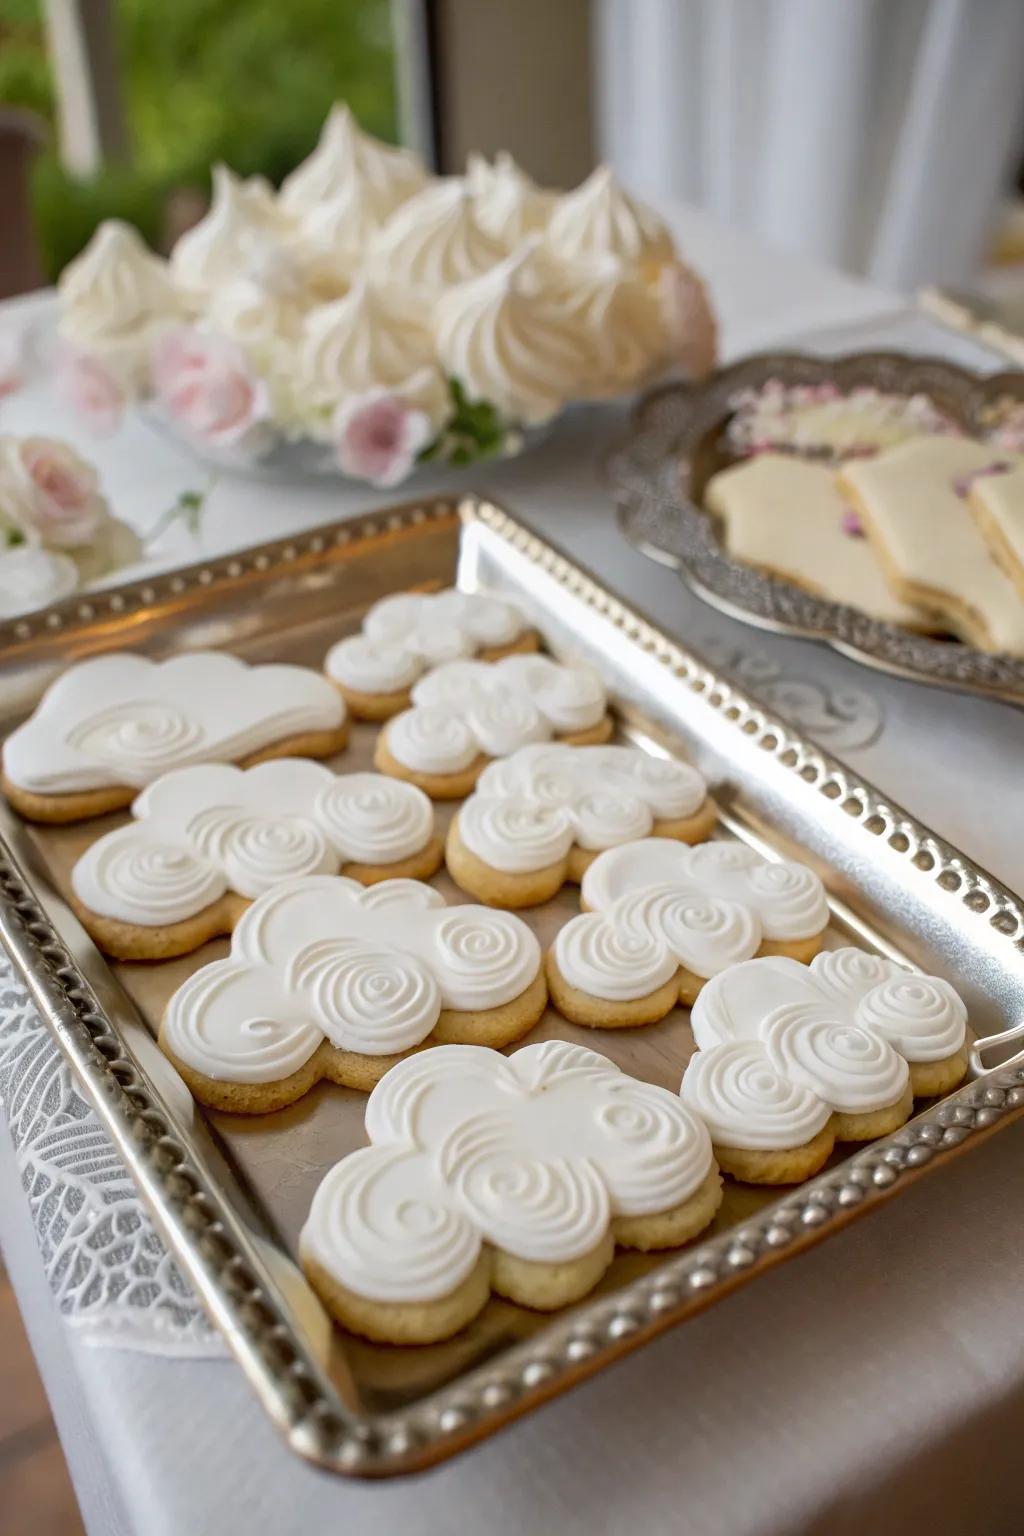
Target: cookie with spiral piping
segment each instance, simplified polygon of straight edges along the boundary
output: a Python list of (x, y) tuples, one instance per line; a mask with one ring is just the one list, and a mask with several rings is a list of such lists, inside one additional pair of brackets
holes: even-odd
[(313, 875), (280, 884), (256, 899), (233, 929), (230, 956), (197, 969), (170, 998), (161, 1021), (158, 1042), (197, 1099), (212, 1107), (240, 1113), (267, 1113), (297, 1100), (321, 1079), (367, 1092), (398, 1059), (426, 1047), (456, 1041), (500, 1047), (519, 1039), (540, 1019), (547, 1001), (538, 941), (517, 916), (472, 905), (449, 906), (432, 887), (409, 879), (389, 879), (366, 888), (345, 877)]
[(627, 746), (576, 746), (548, 743), (527, 746), (484, 769), (476, 788), (451, 822), (446, 841), (446, 865), (459, 886), (486, 904), (509, 908), (534, 906), (552, 897), (566, 881), (580, 881), (593, 860), (610, 847), (654, 835), (693, 844), (711, 836), (718, 814), (701, 775), (689, 765)]
[(276, 757), (328, 758), (345, 748), (348, 731), (346, 708), (337, 691), (318, 672), (288, 664), (251, 665), (228, 653), (196, 652), (159, 661), (129, 651), (89, 658), (70, 667), (49, 687), (32, 715), (8, 737), (3, 746), (2, 785), (9, 802), (23, 817), (42, 822), (65, 824), (129, 806), (138, 791), (173, 769), (208, 763), (252, 764)]
[(443, 847), (430, 799), (415, 787), (376, 773), (335, 774), (323, 764), (303, 759), (276, 759), (245, 770), (229, 765), (199, 765), (167, 773), (143, 790), (131, 807), (133, 821), (98, 838), (76, 862), (71, 875), (73, 906), (88, 932), (106, 953), (123, 960), (157, 960), (188, 953), (213, 938), (230, 932), (252, 900), (287, 880), (314, 874), (341, 874), (367, 885), (393, 878), (427, 879), (441, 866)]
[(348, 1155), (329, 1171), (315, 1193), (298, 1245), (304, 1270), (333, 1316), (351, 1331), (384, 1343), (423, 1344), (450, 1337), (479, 1314), (492, 1293), (534, 1309), (551, 1310), (577, 1301), (594, 1287), (610, 1265), (616, 1245), (646, 1251), (677, 1247), (707, 1228), (722, 1200), (721, 1183), (705, 1125), (671, 1090), (634, 1080), (597, 1052), (552, 1039), (521, 1048), (508, 1057), (479, 1047), (448, 1045), (396, 1064), (372, 1091), (366, 1107), (367, 1146)]
[(341, 693), (353, 717), (382, 721), (410, 706), (412, 685), (430, 668), (452, 660), (467, 658), (494, 661), (510, 654), (535, 651), (540, 641), (516, 605), (492, 595), (447, 589), (436, 593), (402, 593), (388, 597), (370, 607), (360, 633), (337, 642), (325, 657), (325, 672)]
[(591, 667), (560, 664), (540, 655), (507, 657), (497, 662), (457, 661), (441, 665), (419, 680), (412, 689), (412, 707), (391, 719), (380, 733), (374, 754), (377, 769), (416, 784), (435, 799), (456, 799), (469, 795), (489, 761), (507, 756), (528, 744), (556, 740), (577, 745), (604, 744), (613, 733), (603, 682)]
[(769, 1184), (798, 1182), (819, 1170), (837, 1141), (867, 1141), (896, 1130), (912, 1112), (914, 1097), (947, 1094), (964, 1078), (967, 1068), (967, 1009), (957, 992), (941, 978), (913, 973), (884, 958), (848, 947), (820, 954), (806, 967), (782, 957), (754, 958), (711, 979), (693, 1006), (691, 1024), (698, 1050), (687, 1067), (681, 1086), (682, 1099), (707, 1123), (722, 1170), (745, 1182)]
[(714, 841), (690, 847), (667, 838), (647, 838), (600, 853), (584, 874), (580, 893), (584, 912), (561, 927), (547, 955), (546, 966), (552, 1001), (573, 1023), (606, 1029), (655, 1023), (679, 1003), (693, 1003), (707, 979), (758, 954), (782, 954), (806, 962), (818, 951), (830, 915), (820, 879), (808, 867), (791, 860), (770, 861), (740, 842)]

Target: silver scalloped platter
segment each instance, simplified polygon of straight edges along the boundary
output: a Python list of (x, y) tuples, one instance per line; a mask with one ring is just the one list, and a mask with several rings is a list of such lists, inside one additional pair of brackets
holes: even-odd
[(984, 652), (958, 641), (920, 635), (874, 619), (857, 609), (820, 598), (792, 583), (730, 557), (720, 543), (715, 518), (700, 507), (704, 487), (713, 473), (734, 459), (724, 439), (734, 393), (779, 378), (785, 385), (832, 383), (845, 392), (862, 385), (901, 395), (925, 394), (970, 432), (978, 431), (981, 412), (1002, 397), (1024, 400), (1024, 372), (979, 376), (946, 361), (888, 352), (863, 352), (832, 359), (793, 353), (763, 353), (739, 361), (700, 385), (671, 384), (647, 394), (635, 409), (629, 439), (609, 460), (624, 535), (644, 553), (675, 568), (696, 594), (729, 615), (775, 633), (821, 640), (866, 666), (926, 683), (1024, 703), (1024, 659)]

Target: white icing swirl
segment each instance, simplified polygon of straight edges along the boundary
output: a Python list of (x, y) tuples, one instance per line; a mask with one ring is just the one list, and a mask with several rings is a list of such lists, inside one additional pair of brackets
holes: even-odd
[(501, 692), (496, 690), (477, 699), (468, 707), (465, 717), (466, 722), (481, 750), (490, 757), (501, 757), (527, 742), (544, 740), (550, 735), (550, 725), (535, 703), (525, 695), (511, 691)]
[(434, 332), (438, 355), (445, 372), (458, 380), (471, 399), (490, 402), (510, 421), (531, 425), (547, 421), (580, 392), (587, 373), (587, 352), (576, 327), (566, 313), (532, 288), (527, 272), (533, 253), (528, 245), (477, 276), (450, 288), (437, 302), (434, 315)]
[(558, 809), (511, 799), (504, 801), (472, 794), (459, 812), (459, 835), (465, 846), (491, 867), (510, 873), (537, 871), (557, 862), (566, 856), (573, 841), (573, 826), (566, 813)]
[(431, 773), (454, 773), (469, 767), (479, 754), (478, 744), (468, 724), (443, 706), (423, 706), (404, 711), (387, 724), (385, 738), (388, 750), (397, 761), (416, 772)]
[(647, 996), (674, 976), (678, 968), (677, 957), (659, 937), (639, 925), (627, 927), (610, 923), (603, 914), (585, 913), (571, 919), (556, 934), (553, 950), (558, 969), (568, 984), (591, 996), (618, 1002), (632, 1001)]
[(419, 655), (399, 642), (379, 642), (365, 635), (354, 635), (337, 642), (328, 653), (325, 662), (326, 672), (344, 687), (367, 694), (385, 694), (399, 692), (409, 688), (422, 672), (423, 664)]
[(434, 820), (430, 799), (418, 788), (378, 774), (366, 773), (341, 777), (323, 790), (316, 802), (315, 814), (348, 861), (379, 865), (391, 864), (410, 858), (426, 846), (433, 834)]
[(754, 955), (760, 943), (761, 931), (755, 912), (744, 904), (695, 892), (686, 892), (668, 888), (652, 888), (623, 898), (605, 918), (610, 924), (658, 936), (684, 966), (698, 976), (709, 977)]
[(338, 858), (321, 829), (307, 818), (278, 815), (252, 816), (213, 809), (195, 817), (189, 828), (190, 839), (206, 858), (223, 870), (231, 889), (246, 898), (253, 899), (286, 879), (321, 873), (330, 874), (337, 872)]
[(683, 1101), (706, 1123), (715, 1144), (759, 1150), (789, 1150), (810, 1141), (829, 1121), (832, 1106), (807, 1087), (796, 1082), (775, 1067), (762, 1045), (750, 1042), (730, 1042), (696, 1053), (686, 1068), (680, 1091)]
[(296, 957), (290, 974), (294, 984), (308, 994), (312, 1015), (331, 1043), (343, 1049), (366, 1054), (393, 1054), (418, 1045), (435, 1025), (442, 1004), (437, 980), (415, 956), (388, 948), (374, 949), (363, 943), (338, 938), (309, 943)]
[(609, 1194), (597, 1170), (583, 1161), (542, 1157), (523, 1146), (514, 1123), (507, 1125), (483, 1115), (468, 1119), (454, 1129), (440, 1150), (439, 1163), (442, 1176), (482, 1235), (496, 1246), (521, 1252), (525, 1249), (534, 1262), (567, 1263), (590, 1252), (602, 1238), (610, 1219)]
[(666, 225), (651, 208), (629, 195), (617, 181), (610, 167), (602, 164), (582, 184), (559, 199), (548, 224), (547, 237), (552, 249), (565, 260), (572, 261), (594, 256), (611, 255), (631, 264), (645, 262), (656, 263), (671, 260), (675, 254), (674, 243)]
[(266, 975), (229, 960), (199, 968), (171, 997), (161, 1025), (161, 1041), (187, 1066), (213, 1079), (254, 1084), (278, 1082), (300, 1069), (319, 1046), (323, 1038), (321, 1030), (310, 1020), (297, 1018), (278, 991), (269, 986)]
[(192, 916), (222, 896), (228, 882), (214, 865), (179, 846), (154, 840), (145, 830), (132, 826), (116, 830), (90, 847), (73, 869), (72, 882), (77, 896), (92, 910), (127, 921), (153, 925), (175, 924)]
[(881, 1035), (812, 1005), (794, 1003), (777, 1009), (763, 1021), (759, 1032), (765, 1051), (775, 1067), (795, 1083), (805, 1087), (841, 1111), (855, 1113), (869, 1112), (893, 1105), (905, 1091), (909, 1078), (908, 1064)]
[(593, 1128), (608, 1147), (601, 1163), (616, 1214), (631, 1215), (650, 1214), (684, 1202), (714, 1166), (710, 1138), (702, 1122), (674, 1096), (653, 1085), (635, 1081), (622, 1073), (618, 1079), (604, 1078), (604, 1100), (594, 1115)]
[(799, 939), (822, 930), (828, 925), (829, 913), (826, 895), (820, 879), (807, 867), (791, 861), (756, 863), (749, 870), (747, 888), (759, 911), (766, 938), (785, 941)]
[(815, 957), (811, 964), (814, 976), (845, 1000), (858, 1000), (869, 990), (894, 975), (905, 974), (891, 961), (852, 947), (845, 947), (838, 950), (826, 951)]
[(574, 808), (576, 839), (581, 847), (588, 850), (601, 849), (645, 837), (651, 831), (651, 813), (640, 798), (619, 792), (596, 791), (580, 798)]
[(962, 1049), (966, 1036), (967, 1012), (963, 1001), (950, 985), (939, 978), (901, 972), (880, 983), (863, 997), (856, 1010), (857, 1021), (865, 1027), (875, 1031), (911, 1062), (943, 1060)]
[(488, 271), (502, 256), (501, 246), (484, 232), (476, 217), (471, 193), (460, 179), (450, 178), (435, 182), (402, 204), (388, 219), (372, 242), (368, 258), (371, 268), (381, 271), (389, 281), (434, 294)]
[(67, 743), (81, 755), (108, 766), (132, 782), (186, 761), (203, 746), (204, 732), (201, 723), (170, 703), (140, 702), (116, 706), (94, 716), (67, 732)]
[(301, 1234), (300, 1252), (329, 1269), (352, 1292), (385, 1303), (437, 1301), (454, 1291), (472, 1272), (480, 1255), (481, 1236), (471, 1220), (461, 1212), (427, 1156), (405, 1147), (367, 1147), (355, 1151), (332, 1168), (318, 1187)]
[(525, 629), (524, 616), (514, 605), (487, 594), (462, 592), (456, 589), (447, 589), (434, 593), (402, 593), (383, 599), (370, 610), (364, 622), (364, 632), (375, 640), (405, 642), (430, 664), (434, 665), (466, 655), (480, 647), (505, 645), (515, 640)]
[(504, 1004), (524, 992), (539, 972), (541, 958), (538, 940), (524, 922), (510, 913), (468, 906), (450, 910), (441, 916), (434, 929), (433, 940), (440, 968), (444, 1006), (467, 1011), (484, 1010)]

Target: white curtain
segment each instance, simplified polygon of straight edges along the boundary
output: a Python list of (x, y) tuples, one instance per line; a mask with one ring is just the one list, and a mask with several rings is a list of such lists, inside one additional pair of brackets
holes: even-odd
[(1024, 146), (1024, 0), (595, 0), (595, 74), (600, 150), (628, 184), (652, 197), (693, 202), (768, 239), (907, 291), (925, 282), (963, 283), (977, 268), (1005, 183)]

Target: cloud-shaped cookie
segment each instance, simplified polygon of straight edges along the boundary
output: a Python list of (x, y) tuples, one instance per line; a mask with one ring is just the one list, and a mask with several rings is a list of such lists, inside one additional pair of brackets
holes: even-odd
[[(683, 989), (754, 956), (764, 941), (804, 946), (816, 943), (828, 922), (828, 907), (822, 883), (810, 869), (793, 861), (770, 862), (739, 842), (711, 842), (693, 848), (665, 838), (651, 838), (607, 850), (595, 859), (583, 876), (581, 896), (588, 911), (571, 920), (558, 932), (552, 951), (554, 966), (571, 991), (567, 998), (556, 991), (557, 1004), (574, 1017), (572, 992), (619, 1006), (637, 1001), (664, 987), (684, 968)], [(658, 1017), (668, 1011), (676, 998), (667, 994)]]
[[(454, 775), (469, 769), (481, 755), (501, 758), (528, 744), (591, 731), (606, 720), (606, 695), (599, 675), (590, 668), (564, 665), (538, 655), (513, 655), (497, 662), (457, 661), (439, 666), (418, 681), (412, 691), (413, 707), (394, 717), (381, 735), (388, 755), (401, 769), (422, 775)], [(388, 762), (378, 758), (378, 766), (387, 770)]]
[(287, 879), (314, 874), (335, 874), (345, 862), (385, 867), (419, 854), (434, 837), (434, 817), (430, 800), (413, 786), (375, 773), (336, 775), (324, 765), (303, 759), (279, 759), (244, 770), (227, 764), (196, 765), (166, 774), (142, 791), (131, 808), (136, 820), (101, 837), (89, 847), (72, 870), (72, 886), (79, 901), (89, 912), (134, 925), (163, 927), (193, 917), (229, 890), (251, 900)]
[[(476, 790), (458, 812), (458, 836), (463, 846), (492, 869), (511, 875), (535, 872), (565, 861), (573, 846), (592, 852), (647, 837), (657, 822), (684, 823), (696, 816), (706, 804), (706, 784), (695, 768), (630, 747), (542, 744), (523, 747), (509, 757), (488, 765), (477, 782)], [(713, 808), (701, 828), (706, 835), (713, 821)]]
[(763, 957), (736, 966), (709, 980), (691, 1011), (692, 1030), (699, 1049), (686, 1070), (681, 1091), (684, 1101), (705, 1119), (716, 1144), (766, 1150), (797, 1147), (819, 1132), (833, 1115), (867, 1116), (898, 1102), (910, 1083), (917, 1093), (945, 1092), (965, 1073), (966, 1008), (957, 993), (944, 979), (908, 972), (894, 963), (850, 947), (817, 955), (808, 967), (783, 957)]
[[(230, 956), (201, 968), (172, 996), (162, 1021), (160, 1043), (187, 1070), (199, 1096), (217, 1103), (217, 1084), (276, 1085), (300, 1072), (324, 1041), (341, 1053), (380, 1059), (417, 1047), (431, 1035), (445, 1010), (463, 1016), (446, 1020), (449, 1032), (471, 1039), (495, 1016), (506, 1043), (526, 1032), (544, 1008), (543, 987), (533, 996), (540, 969), (540, 949), (530, 929), (514, 915), (473, 906), (447, 907), (438, 891), (413, 880), (388, 880), (367, 889), (344, 877), (310, 876), (280, 885), (257, 899), (234, 928)], [(295, 1083), (295, 1093), (275, 1093), (275, 1104), (298, 1096), (320, 1075), (347, 1081), (341, 1063), (327, 1059), (310, 1079)], [(505, 1009), (528, 992), (523, 1009)], [(246, 1108), (266, 1108), (256, 1094)]]
[(171, 769), (197, 763), (236, 761), (281, 740), (313, 733), (336, 732), (345, 724), (345, 702), (323, 677), (307, 669), (283, 664), (251, 666), (231, 654), (202, 651), (161, 661), (123, 652), (92, 658), (68, 668), (47, 691), (32, 716), (5, 741), (3, 756), (4, 773), (12, 786), (40, 795), (76, 794), (110, 786), (143, 787)]
[[(710, 1140), (702, 1122), (670, 1091), (632, 1079), (605, 1058), (584, 1048), (553, 1040), (522, 1048), (509, 1057), (477, 1047), (447, 1046), (408, 1058), (391, 1069), (372, 1092), (366, 1107), (366, 1129), (371, 1145), (346, 1157), (328, 1173), (316, 1192), (299, 1243), (306, 1266), (328, 1277), (330, 1296), (338, 1303), (337, 1287), (371, 1303), (422, 1305), (452, 1296), (493, 1251), (541, 1266), (567, 1266), (596, 1253), (600, 1259), (581, 1287), (589, 1290), (612, 1257), (609, 1230), (628, 1233), (625, 1220), (676, 1212), (712, 1179), (688, 1237), (711, 1219), (719, 1197)], [(523, 1300), (510, 1275), (496, 1264), (489, 1278), (490, 1287)], [(338, 1315), (351, 1326), (366, 1327), (363, 1309), (341, 1302)], [(486, 1299), (486, 1285), (475, 1302), (469, 1296), (469, 1316)], [(448, 1333), (469, 1319), (448, 1319)]]
[(326, 673), (345, 689), (364, 695), (391, 694), (407, 690), (426, 669), (443, 663), (511, 646), (528, 634), (527, 621), (515, 605), (493, 596), (449, 589), (433, 594), (406, 593), (388, 597), (371, 608), (364, 621), (361, 633), (341, 640), (328, 653), (325, 662)]

